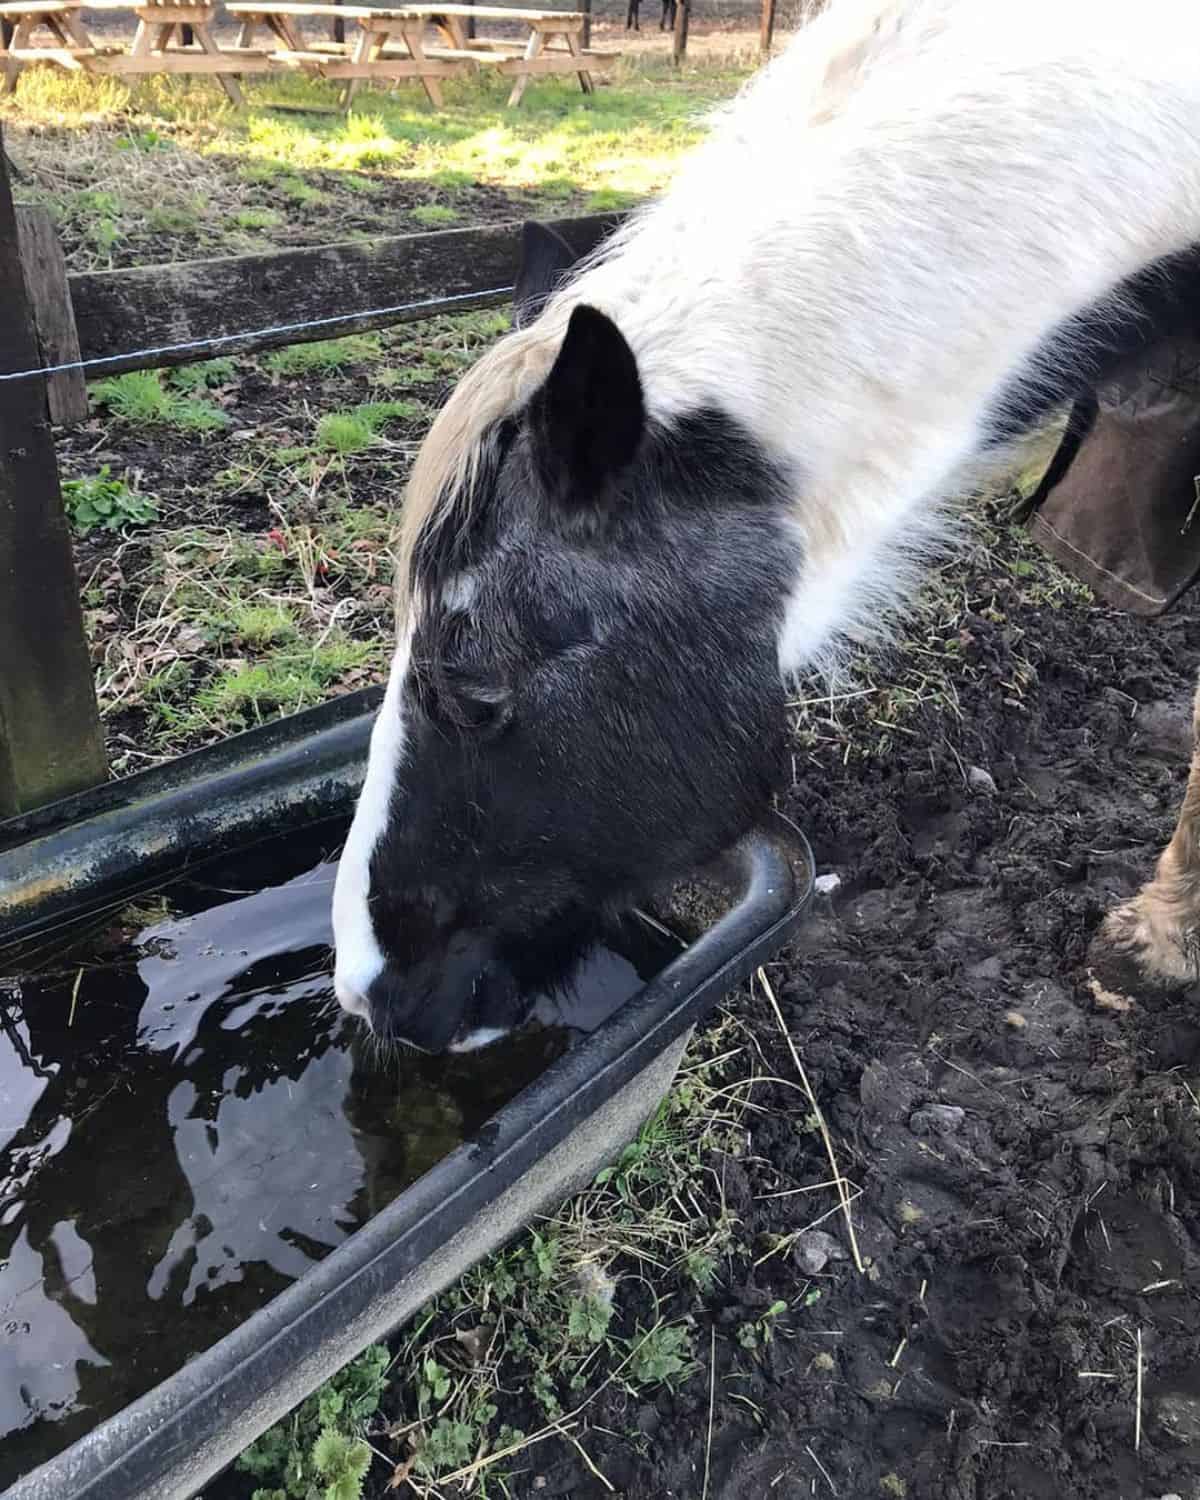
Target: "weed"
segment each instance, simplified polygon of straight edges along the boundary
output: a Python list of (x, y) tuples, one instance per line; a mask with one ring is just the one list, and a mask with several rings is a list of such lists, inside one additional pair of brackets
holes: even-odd
[(83, 535), (97, 528), (116, 532), (129, 526), (147, 525), (160, 519), (158, 503), (153, 496), (137, 493), (125, 480), (112, 477), (110, 467), (104, 464), (96, 475), (88, 478), (64, 481), (62, 488), (65, 507), (72, 526)]
[(226, 412), (209, 401), (182, 395), (164, 385), (161, 372), (156, 369), (131, 372), (95, 383), (91, 389), (96, 400), (118, 419), (136, 426), (162, 425), (193, 433), (210, 432), (230, 425)]
[(568, 1307), (567, 1335), (571, 1342), (587, 1347), (602, 1344), (607, 1335), (613, 1312), (612, 1303), (595, 1295), (573, 1298)]
[(222, 632), (235, 644), (251, 648), (262, 648), (291, 642), (297, 640), (298, 630), (294, 617), (285, 604), (279, 601), (266, 603), (246, 602), (239, 600), (230, 604), (221, 621)]
[(373, 443), (381, 430), (388, 422), (399, 420), (413, 420), (421, 415), (423, 409), (419, 404), (408, 399), (364, 404), (351, 410), (327, 413), (318, 422), (315, 433), (316, 447), (347, 456), (363, 451)]
[(289, 174), (278, 181), (277, 188), (288, 200), (299, 207), (312, 207), (330, 202), (328, 194), (306, 183), (300, 177)]
[(741, 1324), (737, 1331), (737, 1340), (741, 1347), (749, 1351), (753, 1351), (772, 1342), (774, 1335), (774, 1324), (776, 1319), (788, 1310), (787, 1301), (776, 1301), (770, 1305), (758, 1319)]
[(210, 388), (222, 386), (230, 382), (236, 375), (236, 364), (232, 358), (220, 357), (176, 367), (167, 376), (168, 385), (190, 395), (197, 395)]
[(182, 235), (196, 231), (201, 221), (201, 211), (196, 207), (180, 204), (163, 204), (151, 207), (147, 212), (145, 218), (145, 228), (152, 233), (161, 233), (175, 235)]
[(374, 440), (375, 434), (371, 424), (358, 413), (350, 411), (328, 413), (319, 419), (315, 433), (315, 440), (318, 447), (345, 456), (361, 452), (370, 446)]
[(359, 1500), (372, 1459), (371, 1447), (362, 1438), (367, 1423), (378, 1410), (390, 1361), (386, 1347), (373, 1345), (248, 1448), (237, 1460), (237, 1467), (261, 1483), (252, 1500)]
[(312, 374), (335, 374), (357, 365), (368, 363), (378, 358), (381, 353), (378, 336), (367, 334), (290, 346), (267, 354), (263, 362), (267, 369), (276, 376), (285, 377)]
[(276, 227), (283, 222), (283, 216), (278, 211), (268, 208), (260, 207), (238, 210), (234, 215), (234, 222), (241, 228), (247, 230), (263, 230)]
[(430, 185), (446, 192), (456, 192), (473, 186), (475, 181), (471, 173), (461, 170), (449, 168), (444, 168), (432, 172), (429, 176)]
[(461, 214), (451, 206), (443, 204), (426, 204), (414, 207), (410, 212), (411, 218), (420, 225), (429, 228), (441, 227), (460, 222)]
[(339, 632), (332, 632), (323, 644), (305, 652), (282, 653), (257, 663), (228, 666), (196, 693), (196, 712), (209, 722), (229, 728), (248, 727), (280, 713), (295, 712), (320, 702), (331, 684), (352, 667), (362, 665), (372, 656), (372, 644), (351, 640)]
[(662, 1384), (671, 1384), (685, 1377), (692, 1369), (691, 1332), (688, 1327), (677, 1324), (659, 1324), (644, 1333), (639, 1328), (637, 1336), (630, 1341), (630, 1360), (625, 1379), (635, 1387), (647, 1387)]

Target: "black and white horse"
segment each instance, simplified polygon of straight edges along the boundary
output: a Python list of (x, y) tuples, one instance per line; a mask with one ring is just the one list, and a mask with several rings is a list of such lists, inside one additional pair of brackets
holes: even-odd
[[(889, 608), (909, 596), (923, 556), (949, 525), (947, 504), (1011, 461), (1011, 439), (1096, 377), (1116, 344), (1140, 327), (1136, 298), (1200, 237), (1200, 9), (1176, 0), (837, 0), (741, 95), (664, 196), (582, 267), (548, 234), (528, 232), (515, 329), (467, 375), (434, 423), (411, 475), (399, 546), (398, 646), (334, 900), (338, 996), (380, 1034), (436, 1051), (478, 1045), (524, 1019), (534, 993), (562, 981), (608, 912), (713, 859), (765, 813), (783, 766), (785, 681), (878, 633)], [(1200, 915), (1200, 855), (1193, 831), (1181, 826), (1173, 864), (1108, 926), (1150, 973), (1193, 974)]]

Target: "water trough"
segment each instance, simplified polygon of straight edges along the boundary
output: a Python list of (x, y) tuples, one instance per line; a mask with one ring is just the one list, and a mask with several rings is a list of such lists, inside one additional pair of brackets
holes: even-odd
[[(557, 1200), (584, 1184), (633, 1136), (670, 1085), (691, 1028), (789, 936), (812, 896), (811, 860), (802, 841), (757, 835), (730, 855), (732, 897), (723, 914), (592, 1032), (581, 1037), (446, 1155), (219, 1339), (10, 1485), (5, 1500), (189, 1500), (259, 1434), (371, 1342), (393, 1331), (434, 1295)], [(219, 857), (261, 861), (267, 842), (346, 819), (361, 781), (377, 692), (349, 697), (0, 825), (0, 975), (13, 972), (18, 956), (147, 892), (193, 879)], [(0, 1201), (0, 1274), (3, 1270), (5, 1205)]]

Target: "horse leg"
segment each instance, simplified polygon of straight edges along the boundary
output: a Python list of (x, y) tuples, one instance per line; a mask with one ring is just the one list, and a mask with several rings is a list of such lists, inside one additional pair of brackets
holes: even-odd
[(1200, 980), (1200, 689), (1198, 685), (1193, 708), (1193, 747), (1186, 791), (1174, 835), (1159, 859), (1154, 877), (1132, 899), (1111, 911), (1102, 925), (1091, 954), (1093, 983), (1113, 991), (1177, 988)]

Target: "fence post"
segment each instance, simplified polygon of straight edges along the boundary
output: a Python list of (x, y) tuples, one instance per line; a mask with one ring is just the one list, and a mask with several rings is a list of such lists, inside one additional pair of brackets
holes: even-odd
[[(26, 810), (105, 780), (106, 764), (67, 522), (63, 508), (43, 377), (0, 382), (0, 815)], [(0, 132), (0, 352), (0, 374), (39, 367), (39, 352), (22, 269), (17, 223)]]
[(672, 61), (675, 66), (680, 66), (686, 54), (688, 31), (688, 24), (690, 5), (689, 0), (678, 0), (675, 17), (673, 36)]
[[(68, 364), (81, 358), (64, 256), (52, 217), (46, 208), (18, 204), (15, 209), (20, 253), (27, 300), (33, 320), (42, 366)], [(50, 422), (65, 426), (87, 421), (89, 410), (86, 382), (81, 369), (61, 371), (47, 378), (47, 394)]]
[(584, 16), (582, 35), (582, 47), (586, 50), (591, 48), (592, 0), (580, 0), (580, 7)]
[(762, 0), (761, 22), (760, 29), (760, 48), (762, 61), (770, 60), (776, 16), (776, 0)]

